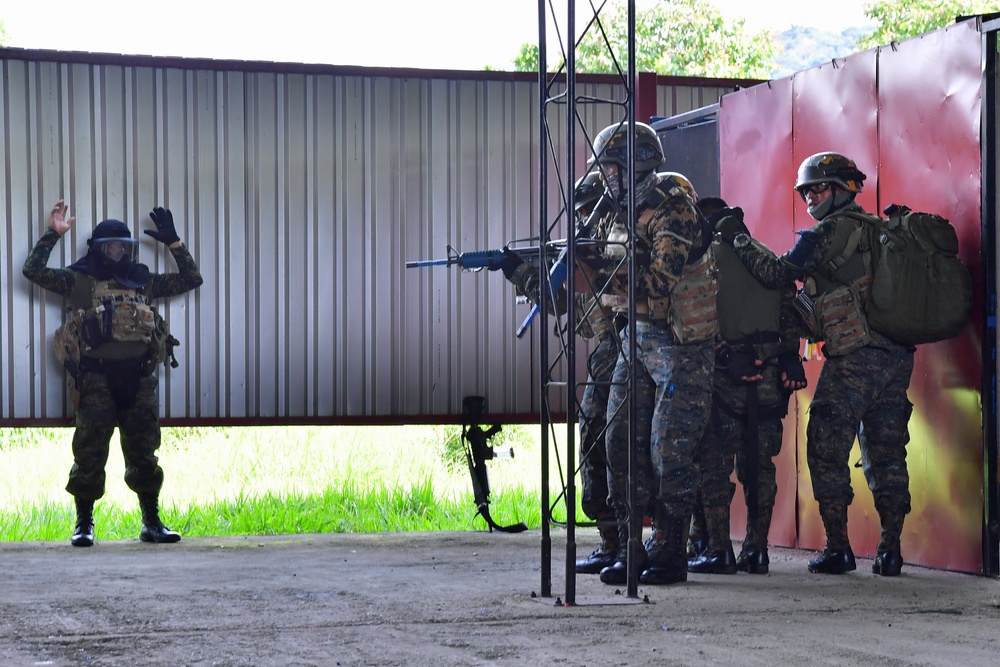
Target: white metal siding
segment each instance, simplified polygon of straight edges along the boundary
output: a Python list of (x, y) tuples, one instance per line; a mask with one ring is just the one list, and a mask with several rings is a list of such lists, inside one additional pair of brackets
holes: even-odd
[[(537, 84), (530, 79), (491, 72), (450, 78), (444, 73), (298, 69), (193, 67), (154, 58), (57, 62), (5, 57), (0, 95), (0, 186), (8, 224), (0, 235), (2, 307), (0, 311), (0, 424), (64, 419), (71, 413), (63, 374), (51, 351), (51, 335), (62, 319), (60, 298), (29, 285), (19, 270), (30, 248), (45, 229), (51, 204), (64, 196), (78, 224), (55, 249), (49, 266), (66, 266), (82, 253), (93, 225), (106, 218), (123, 219), (141, 241), (142, 259), (158, 272), (176, 271), (172, 258), (140, 231), (152, 227), (147, 214), (155, 204), (168, 207), (206, 279), (201, 289), (160, 304), (174, 334), (183, 342), (176, 352), (181, 367), (161, 373), (162, 415), (190, 420), (360, 422), (441, 420), (460, 415), (463, 395), (486, 394), (491, 414), (528, 416), (537, 413), (537, 329), (520, 341), (512, 334), (527, 312), (500, 273), (464, 274), (454, 268), (404, 269), (404, 261), (444, 256), (447, 243), (462, 251), (497, 247), (538, 231), (538, 169)], [(657, 95), (664, 116), (712, 103), (735, 87), (714, 83), (705, 87), (660, 85)], [(621, 116), (610, 104), (585, 107), (583, 118), (592, 134)], [(622, 97), (615, 84), (578, 83), (580, 94)], [(580, 134), (580, 164), (588, 152)]]

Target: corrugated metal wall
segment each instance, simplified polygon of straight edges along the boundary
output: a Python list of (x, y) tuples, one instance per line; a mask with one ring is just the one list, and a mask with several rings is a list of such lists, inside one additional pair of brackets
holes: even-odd
[[(51, 351), (51, 334), (61, 321), (61, 299), (30, 285), (20, 274), (21, 263), (46, 226), (51, 204), (65, 197), (78, 223), (54, 251), (50, 266), (65, 266), (82, 254), (93, 225), (105, 218), (122, 218), (142, 241), (142, 258), (155, 272), (175, 271), (172, 258), (139, 230), (152, 228), (147, 214), (155, 204), (169, 207), (206, 280), (200, 289), (161, 306), (180, 345), (180, 367), (160, 374), (164, 417), (192, 421), (299, 421), (324, 423), (446, 421), (460, 416), (463, 395), (486, 394), (490, 413), (530, 418), (537, 413), (537, 330), (519, 340), (511, 334), (526, 313), (499, 272), (465, 276), (454, 268), (404, 269), (405, 261), (444, 256), (447, 243), (462, 251), (495, 247), (538, 231), (538, 86), (531, 76), (496, 73), (453, 73), (260, 65), (1, 50), (0, 127), (2, 209), (9, 222), (0, 236), (2, 307), (0, 311), (0, 424), (46, 423), (71, 415), (63, 373)], [(737, 83), (686, 80), (656, 86), (660, 115), (671, 115), (716, 102)], [(592, 134), (620, 117), (621, 110), (605, 103), (583, 107), (583, 120)], [(578, 82), (578, 93), (601, 98), (622, 97), (611, 79), (595, 77)]]

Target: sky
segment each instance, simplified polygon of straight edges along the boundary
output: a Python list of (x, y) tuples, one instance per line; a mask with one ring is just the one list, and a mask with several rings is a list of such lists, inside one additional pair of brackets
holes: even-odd
[[(114, 53), (365, 66), (479, 70), (486, 66), (507, 70), (524, 42), (538, 42), (538, 0), (199, 0), (175, 0), (156, 4), (131, 0), (0, 0), (0, 21), (4, 22), (9, 47)], [(848, 27), (871, 25), (861, 9), (867, 0), (838, 0), (835, 11), (827, 0), (767, 0), (767, 11), (752, 11), (763, 4), (746, 0), (705, 0), (716, 5), (728, 19), (744, 18), (750, 30), (783, 30), (794, 24), (838, 31)], [(554, 0), (561, 22), (565, 21), (565, 0)], [(581, 1), (577, 23), (589, 4)]]

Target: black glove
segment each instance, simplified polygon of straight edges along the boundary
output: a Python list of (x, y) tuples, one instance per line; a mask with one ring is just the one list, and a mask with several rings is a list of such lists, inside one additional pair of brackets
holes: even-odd
[(784, 374), (786, 380), (792, 382), (797, 382), (806, 383), (807, 381), (801, 356), (797, 353), (791, 352), (781, 353), (778, 357), (778, 363), (779, 371)]
[(752, 377), (760, 374), (760, 364), (751, 350), (734, 348), (728, 344), (723, 344), (716, 352), (716, 368), (725, 371), (735, 383), (744, 383), (743, 377)]
[(503, 253), (503, 258), (499, 266), (500, 269), (508, 280), (512, 280), (514, 273), (524, 262), (522, 258), (514, 252), (508, 248), (504, 248)]
[(174, 243), (180, 241), (175, 228), (171, 212), (167, 209), (160, 207), (156, 207), (150, 212), (150, 217), (156, 227), (156, 230), (145, 230), (144, 233), (161, 242), (169, 246)]
[(744, 223), (742, 210), (738, 208), (727, 208), (720, 211), (717, 218), (712, 216), (715, 230), (727, 244), (732, 245), (734, 237), (741, 233), (749, 235), (749, 231)]

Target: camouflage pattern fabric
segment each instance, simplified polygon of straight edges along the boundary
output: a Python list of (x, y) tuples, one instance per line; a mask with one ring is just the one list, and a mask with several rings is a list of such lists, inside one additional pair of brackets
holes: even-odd
[[(711, 404), (714, 342), (677, 346), (670, 329), (655, 323), (639, 321), (636, 325), (636, 337), (639, 387), (634, 396), (639, 423), (633, 442), (640, 463), (639, 490), (635, 506), (647, 508), (655, 498), (668, 516), (689, 516), (693, 507), (699, 476), (696, 460), (697, 448), (709, 423)], [(616, 366), (608, 407), (610, 423), (608, 435), (609, 502), (617, 509), (627, 506), (627, 481), (629, 449), (627, 388), (629, 351), (625, 349)], [(627, 333), (622, 334), (626, 349), (628, 344)], [(650, 424), (647, 439), (646, 424)]]
[[(854, 500), (850, 481), (849, 454), (856, 435), (861, 445), (866, 477), (885, 529), (885, 518), (892, 518), (890, 533), (898, 533), (903, 522), (898, 518), (911, 510), (905, 449), (909, 440), (908, 423), (912, 408), (906, 394), (913, 368), (913, 348), (901, 345), (876, 332), (871, 332), (871, 340), (866, 346), (842, 356), (827, 356), (810, 406), (807, 430), (807, 457), (814, 493), (824, 519), (829, 546), (836, 535), (836, 542), (846, 542), (846, 511), (840, 511)], [(843, 251), (853, 222), (835, 212), (802, 234), (792, 249), (779, 258), (771, 258), (749, 246), (736, 251), (747, 267), (761, 283), (774, 285), (789, 278), (813, 277), (821, 294), (835, 285), (824, 272), (824, 265)], [(838, 274), (850, 278), (856, 277), (861, 256), (856, 255), (846, 261)], [(883, 543), (898, 543), (898, 534), (883, 535)], [(860, 211), (860, 207), (852, 204), (848, 209)]]
[[(66, 296), (72, 293), (73, 287), (76, 283), (76, 273), (68, 269), (52, 269), (46, 267), (52, 250), (61, 237), (53, 230), (49, 229), (40, 238), (25, 261), (22, 271), (24, 276), (33, 283), (49, 291)], [(197, 266), (185, 245), (170, 249), (178, 267), (178, 273), (152, 274), (143, 292), (149, 300), (179, 295), (202, 285), (203, 279)]]
[(107, 377), (99, 373), (83, 373), (80, 400), (75, 419), (75, 429), (72, 446), (74, 459), (66, 489), (73, 496), (83, 499), (98, 500), (105, 492), (105, 467), (109, 454), (109, 443), (117, 424), (125, 465), (125, 483), (135, 493), (158, 494), (165, 477), (155, 454), (160, 445), (158, 383), (156, 375), (140, 378), (134, 403), (126, 409), (118, 409)]
[(906, 464), (906, 446), (909, 441), (908, 422), (913, 408), (906, 395), (913, 367), (913, 353), (910, 348), (897, 344), (876, 333), (872, 334), (879, 344), (872, 344), (846, 356), (828, 358), (821, 372), (809, 410), (807, 433), (807, 459), (810, 470), (815, 498), (822, 505), (850, 504), (854, 498), (850, 481), (849, 456), (855, 437), (859, 436), (865, 475), (879, 513), (895, 511), (905, 514), (910, 511), (909, 479)]
[[(160, 444), (158, 386), (157, 375), (143, 375), (141, 363), (118, 365), (122, 372), (111, 375), (85, 371), (80, 378), (79, 399), (75, 413), (76, 427), (73, 443), (74, 462), (66, 489), (80, 499), (97, 499), (103, 496), (105, 488), (105, 467), (109, 452), (109, 443), (115, 427), (119, 427), (119, 434), (126, 465), (125, 482), (136, 493), (158, 493), (163, 481), (163, 473), (155, 453)], [(61, 236), (50, 228), (39, 239), (26, 260), (22, 271), (26, 278), (47, 290), (66, 296), (70, 295), (77, 280), (76, 273), (68, 269), (51, 269), (46, 267), (51, 251)], [(179, 295), (199, 286), (204, 282), (196, 263), (184, 245), (169, 249), (180, 271), (174, 274), (152, 274), (143, 291), (148, 299)], [(128, 345), (118, 341), (110, 341), (105, 346)]]
[[(692, 200), (685, 196), (672, 196), (665, 199), (652, 213), (643, 229), (638, 229), (635, 244), (635, 252), (639, 268), (636, 278), (637, 291), (640, 297), (657, 299), (669, 297), (670, 291), (680, 280), (693, 243), (697, 243), (703, 234), (700, 217)], [(627, 295), (628, 277), (624, 272), (605, 277), (613, 294)], [(637, 221), (637, 228), (641, 226)]]
[(607, 407), (611, 381), (619, 353), (619, 345), (613, 328), (602, 336), (588, 358), (588, 379), (580, 403), (579, 421), (581, 442), (580, 462), (582, 510), (593, 520), (610, 518), (612, 511), (608, 504), (606, 429)]

